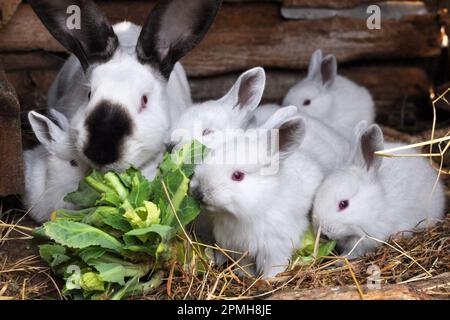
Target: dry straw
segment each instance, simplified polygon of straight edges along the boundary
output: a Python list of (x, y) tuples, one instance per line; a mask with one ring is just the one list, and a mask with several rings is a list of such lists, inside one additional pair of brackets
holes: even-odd
[[(433, 278), (450, 271), (450, 216), (434, 227), (422, 232), (412, 232), (412, 237), (402, 237), (401, 233), (387, 242), (372, 238), (382, 244), (377, 250), (352, 262), (334, 255), (308, 265), (289, 267), (286, 272), (269, 281), (251, 277), (243, 279), (238, 275), (247, 274), (245, 267), (239, 264), (247, 253), (243, 253), (239, 259), (234, 259), (237, 253), (228, 251), (215, 245), (208, 245), (198, 242), (195, 235), (184, 230), (180, 236), (191, 257), (182, 263), (174, 262), (167, 266), (167, 276), (165, 284), (150, 295), (144, 296), (136, 294), (135, 299), (211, 299), (238, 300), (267, 298), (275, 293), (287, 290), (318, 289), (328, 290), (332, 287), (347, 285), (354, 285), (359, 298), (364, 299), (369, 267), (374, 266), (379, 267), (381, 285), (390, 284), (412, 283), (420, 280)], [(32, 228), (26, 225), (22, 215), (12, 212), (3, 212), (0, 203), (0, 300), (17, 299), (41, 299), (46, 297), (64, 299), (60, 290), (62, 283), (54, 279), (48, 267), (42, 262), (33, 246), (26, 248)], [(430, 146), (429, 152), (415, 154), (414, 156), (428, 157), (432, 160), (441, 159), (432, 162), (439, 174), (450, 174), (449, 170), (444, 168), (444, 156), (450, 145), (450, 132), (439, 138), (435, 137), (436, 115), (436, 103), (441, 100), (450, 105), (446, 97), (450, 89), (433, 101), (434, 120), (430, 140), (423, 142), (411, 144), (405, 147), (379, 151), (377, 155), (391, 157), (405, 156), (396, 152), (406, 149)], [(218, 251), (230, 259), (230, 263), (225, 267), (215, 267), (202, 253), (206, 251)], [(450, 286), (446, 284), (432, 289), (427, 293), (434, 298), (449, 298)], [(24, 247), (18, 259), (14, 253), (16, 246)], [(399, 134), (392, 130), (384, 130), (387, 137)], [(432, 152), (433, 145), (438, 145), (439, 152)], [(413, 136), (407, 139), (414, 142)], [(317, 252), (317, 240), (314, 252)]]

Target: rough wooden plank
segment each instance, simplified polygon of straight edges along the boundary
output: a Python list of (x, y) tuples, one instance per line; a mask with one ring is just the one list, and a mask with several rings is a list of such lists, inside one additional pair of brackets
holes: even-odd
[[(369, 4), (388, 1), (393, 1), (391, 0), (283, 0), (283, 6), (288, 7), (295, 7), (318, 8), (349, 8), (364, 4), (370, 5)], [(396, 0), (402, 2), (418, 2), (420, 1), (414, 0)]]
[[(364, 59), (393, 59), (437, 56), (440, 52), (439, 45), (439, 30), (435, 15), (413, 16), (397, 21), (385, 21), (382, 30), (368, 30), (365, 24), (359, 20), (339, 17), (312, 21), (286, 21), (281, 18), (278, 4), (262, 3), (243, 3), (241, 4), (225, 4), (210, 32), (202, 43), (183, 60), (190, 75), (201, 76), (220, 74), (244, 69), (258, 65), (275, 68), (304, 69), (307, 65), (311, 53), (317, 48), (322, 48), (325, 52), (336, 54), (340, 63)], [(22, 4), (12, 22), (0, 31), (0, 51), (9, 51), (43, 49), (61, 53), (62, 49), (40, 23), (28, 5)], [(128, 2), (119, 1), (111, 3), (99, 2), (113, 22), (125, 18), (141, 24), (153, 3), (143, 2)]]
[[(281, 12), (282, 16), (287, 19), (292, 19), (296, 20), (301, 19), (323, 19), (337, 16), (342, 17), (346, 17), (363, 20), (367, 20), (371, 14), (367, 12), (368, 4), (362, 4), (349, 8), (340, 9), (320, 8), (312, 8), (282, 7)], [(415, 15), (421, 15), (430, 13), (424, 3), (419, 1), (411, 2), (386, 1), (377, 3), (380, 13), (383, 22), (390, 20), (399, 20), (406, 16)]]
[[(439, 293), (447, 293), (450, 288), (450, 273), (446, 273), (439, 276), (406, 284), (396, 284), (382, 285), (380, 289), (373, 289), (369, 290), (365, 285), (361, 285), (365, 300), (428, 300), (438, 298), (445, 298), (445, 295), (441, 297)], [(280, 291), (268, 298), (271, 300), (362, 300), (355, 286), (342, 286), (330, 288), (330, 287), (316, 289)]]
[(7, 24), (14, 14), (16, 10), (21, 2), (21, 0), (3, 0), (0, 4), (0, 29)]
[(14, 89), (6, 79), (4, 71), (0, 69), (0, 153), (1, 157), (0, 166), (0, 196), (23, 193), (23, 172), (22, 151), (20, 121), (20, 107)]
[(339, 0), (335, 1), (325, 0), (283, 0), (283, 6), (288, 7), (311, 7), (334, 8), (347, 8), (355, 6), (361, 4), (362, 0)]
[(20, 102), (21, 108), (22, 124), (27, 124), (27, 111), (34, 110), (45, 111), (47, 108), (47, 93), (58, 72), (57, 70), (37, 70), (33, 71), (24, 71), (7, 73), (7, 78), (14, 87)]
[[(402, 101), (405, 97), (417, 95), (427, 94), (430, 83), (424, 68), (409, 66), (399, 66), (381, 65), (378, 66), (344, 67), (339, 71), (346, 76), (369, 89), (374, 96), (378, 106), (381, 108), (392, 108), (395, 102)], [(227, 92), (238, 76), (238, 72), (224, 76), (200, 78), (195, 77), (191, 79), (192, 92), (195, 99), (213, 99), (219, 97)], [(304, 77), (304, 72), (282, 71), (269, 70), (267, 73), (267, 85), (264, 97), (265, 101), (270, 102), (279, 102), (293, 85), (299, 81)]]
[(368, 30), (364, 21), (339, 17), (328, 19), (309, 21), (283, 21), (279, 18), (277, 9), (267, 5), (260, 5), (256, 7), (241, 5), (223, 10), (212, 30), (205, 40), (186, 58), (185, 63), (190, 74), (199, 76), (245, 69), (257, 65), (262, 65), (266, 67), (302, 69), (307, 66), (311, 53), (319, 47), (328, 53), (334, 53), (340, 63), (359, 60), (392, 59), (401, 59), (417, 57), (431, 57), (439, 55), (439, 32), (435, 15), (414, 16), (397, 21), (385, 21), (381, 30)]
[(39, 51), (37, 52), (6, 52), (0, 53), (0, 64), (3, 65), (6, 72), (10, 72), (24, 70), (30, 71), (33, 70), (40, 70), (59, 69), (63, 64), (67, 58), (67, 54), (58, 54), (49, 52)]

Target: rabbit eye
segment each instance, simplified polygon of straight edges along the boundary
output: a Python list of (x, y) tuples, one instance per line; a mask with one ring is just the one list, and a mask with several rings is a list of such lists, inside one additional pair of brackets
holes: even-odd
[(346, 207), (347, 209), (349, 205), (349, 201), (347, 200), (342, 200), (344, 201), (340, 201), (338, 205), (338, 211), (342, 211), (346, 209)]
[(202, 136), (206, 136), (212, 133), (214, 131), (208, 128), (207, 128), (203, 130), (202, 135)]
[(92, 93), (90, 90), (88, 94), (88, 98), (90, 101)]
[(306, 99), (305, 101), (304, 99), (303, 106), (309, 106), (311, 104), (311, 100), (310, 99)]
[(141, 99), (141, 105), (139, 111), (139, 113), (143, 112), (147, 107), (148, 99), (147, 95), (143, 95)]
[(78, 164), (76, 160), (71, 160), (70, 163), (71, 166), (74, 167), (78, 167)]
[(232, 180), (235, 181), (239, 182), (243, 180), (245, 176), (246, 175), (242, 172), (240, 171), (236, 171), (234, 172), (233, 172), (232, 176)]

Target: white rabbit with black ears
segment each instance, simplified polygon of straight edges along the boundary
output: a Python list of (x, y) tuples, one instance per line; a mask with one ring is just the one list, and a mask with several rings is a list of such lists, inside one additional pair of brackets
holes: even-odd
[[(247, 132), (238, 133), (210, 152), (203, 163), (198, 166), (191, 182), (191, 194), (202, 203), (203, 213), (212, 218), (214, 238), (222, 248), (239, 252), (248, 252), (249, 256), (239, 264), (243, 266), (254, 263), (254, 268), (250, 267), (246, 270), (253, 275), (263, 274), (265, 278), (269, 278), (286, 269), (294, 249), (298, 246), (308, 226), (308, 213), (312, 204), (314, 194), (323, 177), (322, 170), (315, 160), (306, 152), (297, 152), (305, 135), (305, 120), (298, 116), (294, 106), (280, 109), (254, 134)], [(279, 141), (279, 148), (273, 148), (269, 141)], [(267, 140), (267, 134), (275, 130), (277, 135)], [(232, 161), (224, 161), (223, 155)]]
[[(391, 236), (403, 231), (407, 232), (417, 227), (425, 227), (433, 224), (443, 217), (445, 206), (445, 197), (442, 184), (438, 183), (433, 191), (437, 178), (437, 173), (426, 159), (409, 157), (401, 158), (382, 158), (375, 155), (375, 151), (401, 146), (401, 144), (383, 143), (383, 133), (378, 125), (369, 125), (363, 121), (358, 126), (355, 133), (355, 141), (353, 151), (349, 162), (338, 169), (328, 176), (320, 187), (314, 200), (313, 221), (316, 227), (321, 226), (322, 233), (331, 239), (335, 239), (343, 255), (350, 259), (363, 255), (381, 243), (366, 237), (366, 235), (384, 242)], [(414, 149), (403, 153), (416, 153)]]
[(303, 80), (291, 88), (284, 99), (283, 106), (294, 105), (298, 107), (299, 111), (315, 117), (319, 119), (348, 138), (352, 138), (352, 130), (359, 122), (364, 120), (373, 123), (375, 115), (373, 98), (367, 89), (344, 77), (337, 74), (337, 64), (335, 56), (329, 55), (323, 58), (321, 50), (316, 50), (313, 54), (310, 61), (307, 77)]
[(29, 121), (37, 138), (41, 145), (33, 149), (24, 152), (25, 174), (25, 181), (24, 204), (30, 215), (35, 221), (41, 223), (49, 220), (52, 212), (58, 209), (74, 209), (75, 207), (63, 200), (67, 194), (76, 190), (79, 182), (84, 176), (89, 168), (79, 157), (73, 145), (68, 132), (69, 128), (69, 123), (66, 117), (55, 110), (50, 110), (50, 113), (55, 122), (44, 116), (33, 111), (28, 114)]
[[(29, 0), (31, 6), (54, 37), (67, 49), (74, 54), (62, 69), (49, 95), (49, 105), (53, 106), (67, 115), (71, 122), (71, 133), (75, 138), (75, 145), (82, 158), (92, 166), (103, 171), (112, 169), (123, 170), (132, 164), (140, 168), (154, 168), (145, 173), (151, 179), (164, 151), (166, 138), (171, 124), (182, 109), (192, 104), (186, 78), (182, 67), (176, 63), (201, 41), (211, 26), (221, 4), (221, 0), (170, 0), (158, 1), (142, 28), (130, 23), (122, 23), (111, 27), (106, 17), (91, 0)], [(68, 18), (67, 9), (75, 4), (80, 10), (81, 27), (69, 29), (66, 24)]]
[(216, 144), (220, 144), (225, 130), (240, 129), (245, 129), (251, 122), (253, 118), (253, 113), (259, 105), (264, 91), (266, 79), (264, 69), (259, 67), (244, 72), (237, 80), (231, 89), (222, 98), (201, 103), (196, 104), (186, 109), (172, 127), (170, 141), (171, 147), (178, 149), (190, 141), (194, 139), (210, 147)]

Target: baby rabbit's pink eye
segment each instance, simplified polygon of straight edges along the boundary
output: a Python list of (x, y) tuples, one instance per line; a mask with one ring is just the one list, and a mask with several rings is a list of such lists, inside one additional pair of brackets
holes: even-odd
[(245, 176), (245, 174), (243, 172), (239, 171), (235, 171), (232, 175), (232, 179), (233, 181), (237, 181), (238, 182), (243, 180)]
[(346, 209), (346, 207), (347, 209), (349, 205), (349, 201), (347, 200), (342, 200), (344, 201), (340, 201), (338, 207), (339, 211), (342, 211)]
[(311, 104), (311, 100), (309, 99), (308, 99), (303, 102), (303, 106), (309, 106)]
[(141, 105), (139, 111), (139, 113), (143, 112), (147, 107), (148, 99), (147, 95), (143, 95), (141, 101)]
[(206, 129), (204, 129), (202, 133), (202, 136), (206, 136), (212, 133), (214, 131), (208, 128)]

